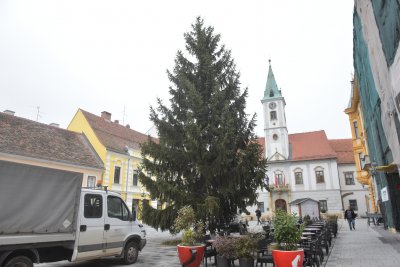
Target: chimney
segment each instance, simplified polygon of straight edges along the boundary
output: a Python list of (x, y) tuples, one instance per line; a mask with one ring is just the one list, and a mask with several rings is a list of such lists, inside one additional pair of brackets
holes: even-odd
[(115, 120), (114, 123), (119, 124), (119, 120)]
[(10, 115), (14, 116), (15, 112), (10, 110), (4, 110), (4, 113)]
[(60, 125), (57, 123), (51, 123), (48, 125), (59, 128)]
[(106, 120), (111, 121), (111, 113), (107, 112), (108, 111), (105, 111), (101, 112), (101, 117)]
[(126, 128), (130, 129), (130, 125), (128, 124), (127, 123)]

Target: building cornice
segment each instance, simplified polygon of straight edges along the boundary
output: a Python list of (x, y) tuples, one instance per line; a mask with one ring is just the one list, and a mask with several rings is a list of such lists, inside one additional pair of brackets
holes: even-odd
[(72, 164), (60, 161), (54, 160), (54, 161), (37, 158), (30, 157), (12, 154), (0, 152), (0, 158), (3, 157), (7, 159), (8, 158), (18, 160), (29, 161), (47, 164), (56, 164), (58, 165), (67, 167), (93, 171), (98, 171), (102, 172), (105, 168), (96, 168), (87, 166), (79, 165)]

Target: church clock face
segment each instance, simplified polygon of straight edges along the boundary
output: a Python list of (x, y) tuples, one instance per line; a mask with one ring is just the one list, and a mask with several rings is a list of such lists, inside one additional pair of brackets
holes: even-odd
[(270, 104), (269, 102), (269, 108), (271, 109), (275, 109), (276, 107), (276, 103), (275, 102), (271, 102)]

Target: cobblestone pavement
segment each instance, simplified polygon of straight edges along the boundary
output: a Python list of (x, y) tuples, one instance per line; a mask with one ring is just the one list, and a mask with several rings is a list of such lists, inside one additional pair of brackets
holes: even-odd
[[(368, 227), (365, 219), (356, 219), (356, 231), (350, 231), (347, 223), (343, 220), (339, 220), (339, 232), (337, 238), (335, 239), (329, 255), (321, 266), (330, 267), (360, 266), (367, 267), (381, 267), (400, 266), (400, 236), (384, 230), (382, 226), (374, 226)], [(179, 237), (172, 236), (167, 232), (159, 232), (147, 226), (147, 245), (139, 255), (138, 262), (131, 266), (138, 267), (180, 267), (179, 261), (175, 246), (168, 246), (162, 245), (162, 241), (174, 239)], [(125, 266), (117, 258), (108, 258), (106, 259), (81, 262), (77, 263), (61, 262), (46, 264), (36, 264), (35, 267), (118, 267)], [(250, 231), (260, 231), (262, 227), (255, 225), (255, 222), (250, 222)], [(215, 266), (213, 261), (209, 261), (208, 266)]]
[[(146, 227), (147, 237), (147, 243), (142, 252), (140, 252), (137, 262), (131, 266), (134, 267), (180, 267), (179, 261), (176, 250), (176, 246), (168, 246), (162, 245), (163, 241), (177, 238), (180, 236), (173, 236), (166, 232), (157, 231), (150, 227)], [(86, 261), (74, 263), (71, 263), (67, 261), (43, 264), (35, 264), (35, 267), (120, 267), (124, 266), (119, 259), (113, 258), (106, 258), (106, 259)], [(208, 264), (208, 266), (214, 266), (209, 264)]]
[(383, 229), (383, 226), (367, 226), (367, 219), (357, 219), (356, 222), (355, 231), (350, 231), (347, 222), (343, 220), (339, 220), (339, 232), (332, 250), (325, 267), (361, 266), (366, 267), (381, 267), (400, 266), (400, 236), (397, 234), (391, 233)]
[[(143, 251), (139, 253), (138, 261), (131, 267), (181, 267), (176, 250), (176, 246), (168, 246), (162, 245), (163, 241), (178, 238), (180, 236), (173, 236), (166, 232), (157, 231), (150, 227), (146, 227), (147, 237), (147, 243)], [(126, 265), (121, 264), (121, 261), (115, 258), (108, 258), (106, 259), (96, 260), (72, 263), (66, 261), (53, 263), (41, 264), (35, 264), (35, 267), (121, 267)], [(250, 221), (249, 231), (262, 231), (262, 226), (257, 226), (255, 221)], [(208, 266), (215, 266), (214, 261), (208, 260)], [(200, 266), (204, 267), (205, 263)]]

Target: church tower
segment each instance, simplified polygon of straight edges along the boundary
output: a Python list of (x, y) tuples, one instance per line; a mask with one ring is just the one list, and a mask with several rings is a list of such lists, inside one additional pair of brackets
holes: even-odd
[(289, 158), (289, 148), (288, 135), (285, 112), (285, 100), (278, 88), (271, 66), (271, 60), (269, 60), (269, 67), (267, 80), (263, 98), (261, 101), (263, 105), (265, 141), (265, 156), (268, 161), (285, 160)]

